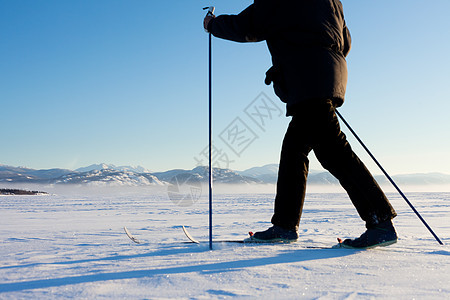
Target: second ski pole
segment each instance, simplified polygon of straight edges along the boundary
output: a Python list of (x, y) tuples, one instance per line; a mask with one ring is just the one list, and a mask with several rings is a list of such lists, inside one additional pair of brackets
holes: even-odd
[(433, 236), (440, 245), (443, 245), (443, 243), (428, 224), (425, 220), (415, 208), (405, 195), (400, 189), (391, 177), (385, 170), (375, 157), (359, 137), (349, 124), (337, 110), (336, 109), (336, 113), (339, 117), (362, 146), (377, 165), (386, 177), (391, 183), (414, 212)]
[[(209, 33), (209, 148), (208, 146), (209, 157), (208, 162), (209, 160), (209, 247), (212, 251), (213, 246), (212, 235), (212, 218), (213, 186), (213, 179), (212, 156), (212, 35), (213, 34)], [(205, 7), (204, 10), (208, 10), (207, 16), (213, 16), (214, 14), (215, 7), (211, 6), (209, 7)]]

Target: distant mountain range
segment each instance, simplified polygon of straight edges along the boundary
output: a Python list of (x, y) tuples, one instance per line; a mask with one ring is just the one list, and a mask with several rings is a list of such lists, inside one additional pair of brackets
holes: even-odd
[[(208, 182), (208, 167), (197, 167), (191, 170), (176, 169), (163, 172), (151, 172), (143, 167), (117, 166), (110, 164), (96, 164), (74, 170), (60, 169), (37, 170), (23, 167), (16, 167), (0, 165), (0, 183), (28, 183), (50, 185), (67, 185), (72, 184), (79, 185), (110, 186), (163, 186), (168, 185), (178, 176), (183, 174), (202, 182)], [(215, 183), (226, 184), (272, 184), (276, 183), (278, 171), (278, 164), (270, 164), (260, 167), (256, 167), (242, 171), (214, 168), (213, 173)], [(450, 184), (450, 175), (439, 173), (428, 173), (424, 174), (413, 174), (392, 176), (398, 184), (407, 185), (443, 185)], [(328, 172), (312, 170), (308, 177), (308, 184), (319, 185), (339, 185), (338, 181)], [(377, 181), (381, 184), (388, 183), (384, 176), (376, 176)]]

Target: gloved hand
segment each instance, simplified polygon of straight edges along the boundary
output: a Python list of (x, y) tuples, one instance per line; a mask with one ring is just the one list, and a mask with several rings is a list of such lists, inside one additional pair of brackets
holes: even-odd
[(211, 20), (215, 18), (215, 15), (213, 14), (207, 14), (204, 19), (203, 25), (206, 32), (210, 32), (208, 30), (208, 26)]

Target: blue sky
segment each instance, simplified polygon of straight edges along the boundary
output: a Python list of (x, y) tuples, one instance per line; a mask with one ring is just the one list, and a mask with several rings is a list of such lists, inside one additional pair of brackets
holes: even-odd
[[(202, 157), (202, 152), (207, 145), (207, 48), (208, 38), (202, 28), (203, 6), (215, 5), (217, 14), (239, 12), (252, 1), (116, 1), (112, 0), (44, 1), (0, 1), (0, 101), (1, 107), (0, 130), (0, 164), (38, 168), (74, 168), (102, 162), (124, 165), (141, 165), (155, 172), (175, 168), (192, 169)], [(346, 103), (340, 110), (388, 171), (394, 174), (422, 172), (437, 172), (450, 173), (450, 102), (450, 17), (450, 3), (446, 0), (379, 1), (343, 1), (346, 19), (353, 38), (353, 48), (348, 58), (349, 78)], [(289, 119), (276, 113), (261, 127), (245, 113), (262, 97), (285, 112), (284, 108), (271, 89), (263, 84), (265, 71), (270, 67), (270, 57), (264, 43), (240, 44), (214, 39), (214, 144), (229, 161), (221, 161), (222, 166), (240, 170), (255, 166), (278, 162), (281, 143)], [(248, 144), (238, 150), (227, 144), (225, 133), (236, 124), (245, 125), (253, 134)], [(354, 149), (375, 173), (379, 173), (349, 133), (347, 133)], [(311, 153), (311, 168), (319, 169), (319, 165)]]

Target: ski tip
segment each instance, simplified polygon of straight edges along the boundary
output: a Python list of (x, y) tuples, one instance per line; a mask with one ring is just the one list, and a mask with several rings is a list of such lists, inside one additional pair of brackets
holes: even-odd
[(343, 244), (343, 240), (341, 238), (337, 238), (338, 243), (336, 245), (332, 246), (332, 249), (337, 249), (344, 248)]
[(183, 225), (182, 227), (183, 231), (186, 236), (191, 242), (196, 244), (200, 244), (200, 242), (192, 237), (188, 231), (187, 230), (185, 226)]
[(140, 241), (129, 232), (126, 226), (123, 227), (123, 228), (126, 234), (130, 239), (131, 240), (137, 244), (141, 244), (141, 241)]
[(254, 238), (254, 234), (251, 230), (249, 233), (248, 231), (249, 237), (243, 240), (243, 243), (254, 243), (257, 241)]

